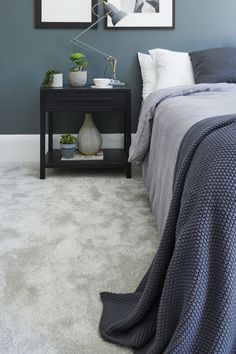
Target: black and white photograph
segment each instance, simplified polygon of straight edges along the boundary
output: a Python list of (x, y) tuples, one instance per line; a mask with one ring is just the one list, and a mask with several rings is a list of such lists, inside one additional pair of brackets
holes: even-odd
[(174, 0), (111, 0), (107, 2), (107, 7), (112, 11), (110, 16), (108, 16), (107, 21), (107, 28), (111, 29), (120, 28), (153, 28), (157, 27), (168, 28), (174, 28)]
[(35, 27), (38, 28), (85, 28), (96, 21), (96, 16), (94, 15), (92, 10), (93, 6), (97, 4), (97, 0), (85, 0), (81, 1), (75, 0), (35, 0)]

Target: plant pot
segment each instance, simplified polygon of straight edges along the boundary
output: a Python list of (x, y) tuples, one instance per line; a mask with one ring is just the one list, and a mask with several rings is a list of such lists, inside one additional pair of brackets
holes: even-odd
[(76, 144), (60, 144), (62, 155), (63, 158), (69, 159), (74, 157), (75, 156)]
[(59, 74), (54, 74), (53, 76), (53, 80), (51, 84), (51, 87), (54, 88), (58, 88), (63, 87), (63, 74), (61, 73), (57, 73)]
[(70, 70), (69, 75), (69, 81), (71, 86), (76, 87), (81, 86), (85, 86), (87, 82), (87, 71), (83, 71), (71, 72)]
[(97, 153), (100, 151), (102, 144), (102, 139), (101, 135), (99, 131), (94, 123), (91, 112), (87, 114), (85, 114), (85, 119), (83, 124), (78, 134), (77, 143), (78, 149), (82, 154), (87, 155), (92, 155)]

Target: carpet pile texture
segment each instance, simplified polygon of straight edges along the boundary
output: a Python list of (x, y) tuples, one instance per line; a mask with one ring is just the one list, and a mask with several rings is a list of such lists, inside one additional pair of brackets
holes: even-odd
[(51, 171), (46, 180), (40, 181), (38, 166), (34, 164), (0, 164), (0, 171), (0, 290), (0, 354), (113, 354), (132, 353), (128, 350), (105, 342), (99, 337), (98, 326), (102, 308), (99, 295), (100, 291), (131, 292), (136, 288), (142, 276), (147, 270), (159, 244), (159, 239), (155, 222), (150, 210), (142, 179), (139, 170), (134, 170), (134, 177), (129, 180), (125, 178), (123, 173), (109, 172), (96, 174), (91, 172), (65, 171)]

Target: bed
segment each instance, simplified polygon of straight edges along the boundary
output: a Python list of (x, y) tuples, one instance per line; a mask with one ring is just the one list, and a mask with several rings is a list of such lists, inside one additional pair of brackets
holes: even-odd
[(100, 333), (105, 340), (129, 347), (137, 354), (231, 354), (236, 353), (236, 127), (236, 85), (231, 83), (199, 83), (192, 85), (179, 85), (167, 88), (159, 88), (145, 98), (142, 107), (137, 131), (130, 150), (130, 161), (142, 162), (144, 180), (152, 210), (156, 218), (159, 230), (162, 235), (160, 246), (148, 271), (145, 275), (134, 293), (126, 294), (101, 293), (103, 309), (100, 325)]

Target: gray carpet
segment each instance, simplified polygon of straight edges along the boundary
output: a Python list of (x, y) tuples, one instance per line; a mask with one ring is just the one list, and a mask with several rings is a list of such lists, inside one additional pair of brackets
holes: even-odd
[(113, 172), (96, 174), (76, 171), (52, 171), (45, 181), (38, 180), (38, 166), (33, 164), (17, 165), (13, 164), (9, 165), (0, 165), (0, 314), (0, 354), (115, 354), (130, 353), (130, 351), (109, 344), (100, 339), (97, 328), (101, 312), (100, 291), (128, 292), (133, 291), (150, 264), (159, 242), (155, 223), (150, 211), (142, 180), (138, 170), (134, 172), (134, 178), (130, 180), (126, 179), (123, 174)]

